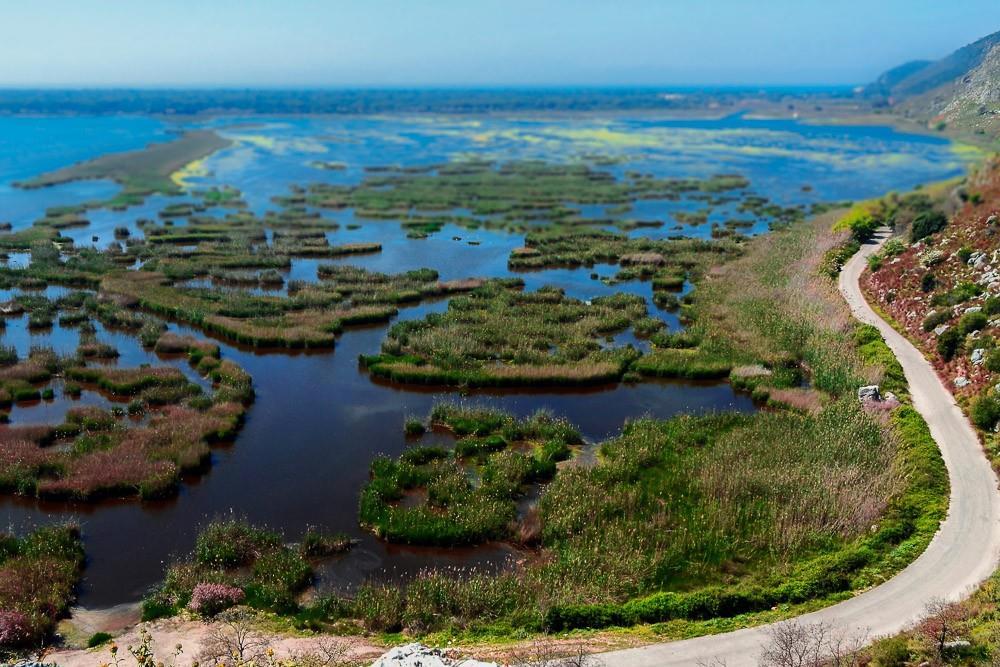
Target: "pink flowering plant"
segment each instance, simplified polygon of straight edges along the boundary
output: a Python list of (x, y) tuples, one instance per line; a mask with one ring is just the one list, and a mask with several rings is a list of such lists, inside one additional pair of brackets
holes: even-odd
[(193, 590), (191, 600), (188, 606), (191, 610), (204, 616), (213, 616), (231, 607), (241, 604), (245, 599), (244, 591), (236, 587), (219, 583), (198, 583)]

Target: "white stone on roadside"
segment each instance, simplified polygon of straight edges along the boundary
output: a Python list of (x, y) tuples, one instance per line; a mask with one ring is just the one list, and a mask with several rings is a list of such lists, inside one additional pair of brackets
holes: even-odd
[(971, 383), (967, 377), (963, 376), (958, 376), (954, 381), (955, 386), (959, 388), (963, 388)]
[(497, 667), (497, 663), (463, 659), (452, 658), (443, 649), (430, 648), (419, 643), (413, 643), (392, 648), (372, 663), (372, 667)]
[(860, 402), (874, 401), (876, 402), (881, 401), (881, 398), (878, 385), (870, 385), (866, 386), (863, 386), (858, 389), (858, 398)]

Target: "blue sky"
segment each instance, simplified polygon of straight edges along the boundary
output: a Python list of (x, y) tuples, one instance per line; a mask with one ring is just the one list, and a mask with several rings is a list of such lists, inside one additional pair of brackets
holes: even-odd
[(742, 84), (852, 84), (866, 82), (888, 67), (913, 58), (937, 58), (1000, 27), (1000, 0), (409, 0), (0, 0), (0, 85), (295, 86)]

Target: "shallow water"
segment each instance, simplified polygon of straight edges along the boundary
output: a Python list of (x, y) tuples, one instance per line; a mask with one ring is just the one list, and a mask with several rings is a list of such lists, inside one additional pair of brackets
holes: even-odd
[[(0, 497), (0, 521), (22, 531), (41, 522), (80, 518), (89, 558), (80, 602), (86, 606), (106, 606), (137, 599), (162, 576), (165, 561), (189, 551), (199, 527), (213, 517), (231, 512), (282, 530), (293, 540), (310, 524), (343, 531), (362, 540), (354, 551), (325, 563), (321, 571), (321, 586), (347, 586), (374, 574), (401, 576), (428, 565), (497, 566), (512, 553), (504, 544), (457, 550), (405, 548), (385, 544), (358, 529), (355, 510), (370, 461), (378, 453), (397, 455), (407, 446), (401, 427), (408, 416), (423, 416), (441, 399), (481, 402), (525, 415), (543, 407), (572, 420), (592, 442), (616, 434), (627, 419), (754, 408), (748, 396), (734, 392), (728, 384), (655, 382), (564, 391), (543, 390), (473, 391), (464, 396), (450, 390), (400, 387), (374, 381), (357, 366), (358, 355), (378, 352), (388, 325), (346, 330), (331, 353), (254, 352), (222, 343), (223, 356), (236, 360), (254, 377), (257, 399), (235, 444), (215, 448), (211, 470), (185, 480), (178, 498), (153, 503), (111, 502), (83, 506)], [(294, 182), (358, 182), (366, 165), (435, 163), (471, 154), (495, 158), (571, 159), (594, 153), (629, 160), (606, 167), (618, 173), (633, 169), (663, 176), (700, 176), (735, 171), (750, 177), (753, 190), (783, 205), (861, 198), (960, 173), (962, 161), (943, 140), (899, 134), (889, 129), (808, 126), (785, 121), (665, 121), (646, 118), (444, 118), (416, 117), (269, 119), (249, 129), (238, 118), (209, 121), (237, 143), (206, 161), (209, 173), (193, 180), (199, 186), (228, 184), (240, 188), (253, 211), (261, 213)], [(53, 205), (114, 193), (113, 183), (83, 183), (30, 192), (11, 190), (10, 182), (108, 151), (136, 148), (177, 128), (153, 119), (0, 119), (0, 217), (23, 227)], [(328, 235), (331, 244), (378, 240), (383, 252), (330, 260), (296, 259), (285, 278), (315, 281), (318, 264), (331, 261), (389, 273), (431, 266), (445, 279), (508, 276), (507, 256), (523, 242), (523, 235), (450, 226), (424, 240), (411, 240), (397, 222), (355, 220), (349, 212), (325, 213), (342, 226)], [(591, 276), (613, 277), (618, 267), (601, 266), (516, 273), (531, 291), (552, 284), (583, 300), (624, 290), (645, 297), (651, 311), (674, 329), (680, 327), (676, 316), (653, 307), (649, 282), (630, 282), (609, 286)], [(749, 218), (728, 204), (715, 208), (707, 224), (677, 228), (672, 212), (702, 208), (702, 201), (640, 201), (625, 218), (665, 221), (664, 227), (634, 229), (632, 236), (709, 236), (712, 222)], [(181, 200), (158, 197), (122, 212), (92, 211), (90, 227), (66, 231), (80, 243), (108, 244), (119, 225), (138, 233), (136, 219), (154, 218), (163, 205)], [(74, 329), (29, 330), (24, 317), (9, 319), (1, 341), (25, 354), (32, 345), (50, 345), (65, 353), (76, 348), (78, 335)], [(72, 404), (108, 404), (107, 397), (86, 391), (78, 402), (63, 398), (57, 384), (56, 400), (16, 406), (11, 415), (14, 424), (58, 420)], [(97, 337), (122, 351), (118, 364), (171, 363), (194, 375), (182, 359), (159, 359), (129, 336), (99, 328)], [(447, 309), (447, 299), (402, 308), (397, 319), (417, 318)], [(344, 171), (323, 171), (309, 165), (314, 159), (346, 162)], [(22, 163), (31, 139), (44, 139), (46, 150)], [(627, 331), (609, 343), (646, 345)], [(602, 206), (582, 211), (594, 218), (606, 217)], [(756, 221), (750, 233), (766, 232), (767, 221)], [(173, 324), (173, 331), (201, 334)]]

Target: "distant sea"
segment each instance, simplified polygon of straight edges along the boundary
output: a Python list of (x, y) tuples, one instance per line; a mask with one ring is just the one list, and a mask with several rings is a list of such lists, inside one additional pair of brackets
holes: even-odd
[(791, 98), (848, 98), (854, 94), (852, 87), (800, 86), (770, 87), (736, 86), (697, 87), (691, 86), (637, 87), (443, 88), (409, 88), (201, 89), (0, 89), (0, 114), (46, 114), (100, 115), (109, 114), (216, 115), (239, 114), (359, 114), (413, 112), (448, 113), (470, 113), (532, 111), (622, 111), (688, 109), (712, 102), (726, 104), (748, 97), (776, 101)]

